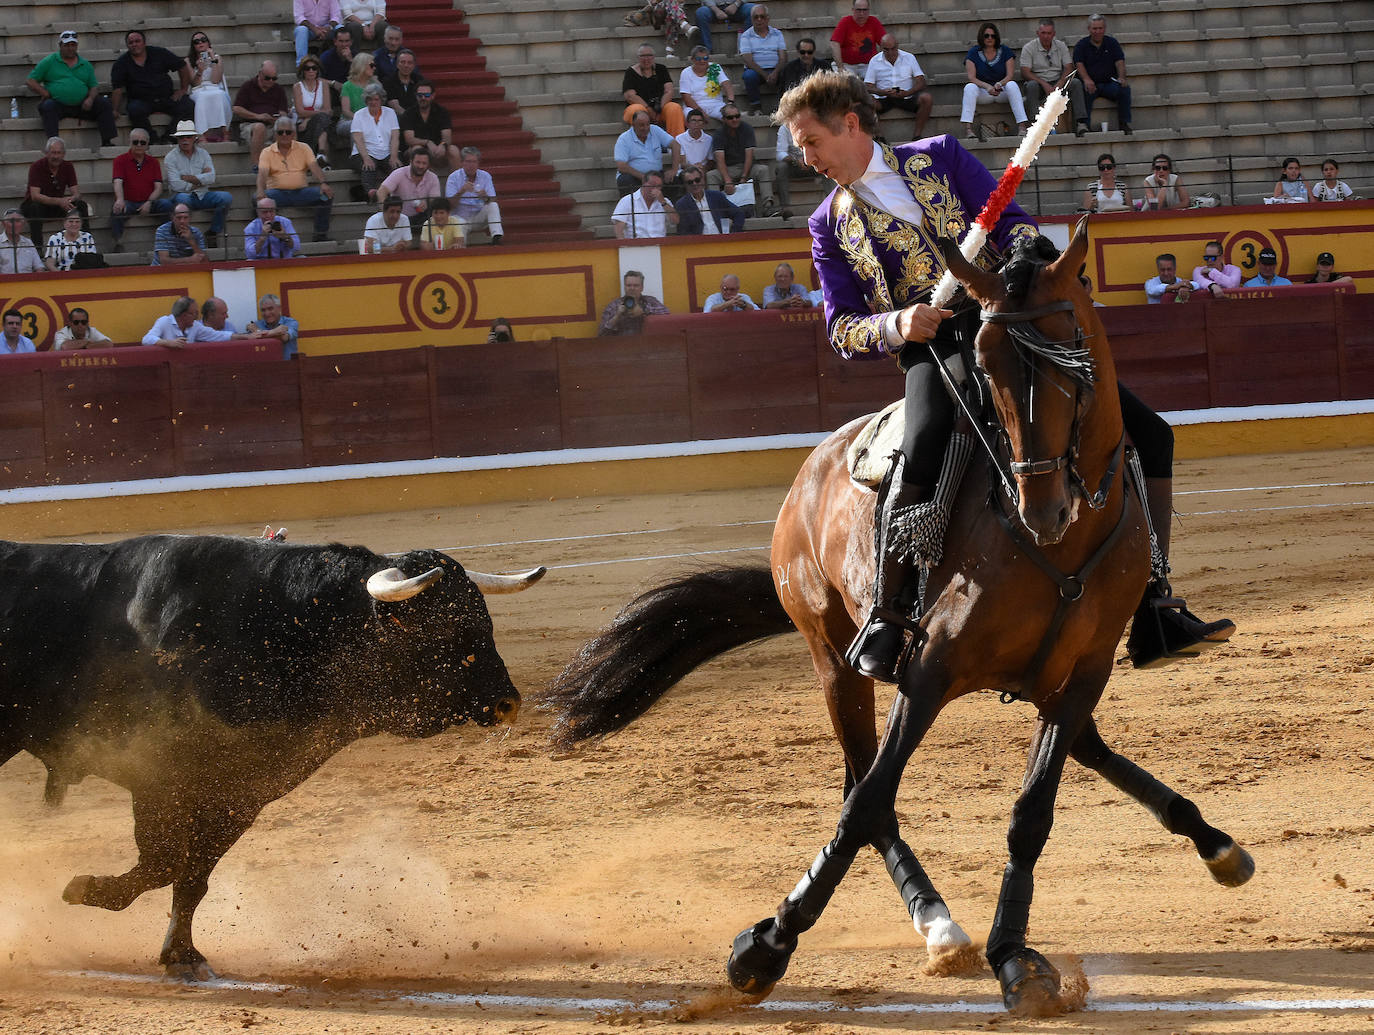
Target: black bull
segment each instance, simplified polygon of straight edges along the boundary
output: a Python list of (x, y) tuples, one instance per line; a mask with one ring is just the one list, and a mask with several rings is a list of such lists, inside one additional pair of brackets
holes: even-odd
[(484, 576), (435, 551), (414, 551), (388, 559), (358, 547), (298, 545), (231, 537), (150, 536), (103, 545), (40, 545), (0, 542), (0, 764), (26, 750), (48, 766), (47, 800), (60, 804), (67, 785), (96, 774), (131, 791), (139, 862), (124, 875), (75, 877), (63, 893), (65, 900), (119, 911), (148, 889), (173, 885), (171, 919), (160, 960), (173, 975), (204, 977), (212, 973), (191, 938), (192, 919), (215, 865), (269, 803), (295, 788), (336, 752), (359, 737), (385, 732), (411, 737), (427, 737), (468, 719), (485, 726), (513, 720), (521, 700), (493, 643), (492, 624), (481, 592), (512, 592), (536, 581), (542, 568), (522, 576)]

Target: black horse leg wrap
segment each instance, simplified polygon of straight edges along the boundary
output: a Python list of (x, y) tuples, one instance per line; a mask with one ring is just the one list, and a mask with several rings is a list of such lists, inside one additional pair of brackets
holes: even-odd
[(943, 899), (935, 890), (928, 876), (907, 844), (902, 839), (895, 839), (883, 853), (883, 860), (890, 876), (900, 893), (910, 915), (915, 917), (919, 910), (936, 903), (943, 903)]
[(1100, 774), (1114, 786), (1136, 799), (1166, 828), (1177, 834), (1170, 822), (1170, 808), (1179, 797), (1177, 793), (1137, 765), (1121, 755), (1113, 752), (1099, 769)]
[(856, 856), (837, 854), (833, 842), (823, 848), (805, 875), (787, 897), (777, 915), (778, 928), (788, 936), (794, 937), (810, 929), (818, 919)]
[(1034, 879), (1031, 871), (1009, 863), (1005, 871), (1000, 895), (986, 950), (986, 957), (995, 971), (1018, 950), (1025, 946)]

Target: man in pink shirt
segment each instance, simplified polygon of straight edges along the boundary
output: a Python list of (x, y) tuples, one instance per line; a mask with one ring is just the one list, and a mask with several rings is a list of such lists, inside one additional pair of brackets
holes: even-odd
[(380, 185), (377, 192), (377, 202), (384, 202), (388, 196), (394, 194), (404, 201), (403, 212), (410, 220), (417, 234), (428, 216), (430, 203), (444, 194), (437, 177), (430, 169), (430, 156), (426, 147), (421, 143), (412, 148), (409, 157), (409, 165), (393, 170)]
[(1217, 298), (1225, 298), (1227, 290), (1237, 288), (1241, 285), (1243, 273), (1237, 266), (1224, 263), (1222, 244), (1218, 241), (1211, 241), (1204, 248), (1203, 263), (1193, 271), (1192, 280)]

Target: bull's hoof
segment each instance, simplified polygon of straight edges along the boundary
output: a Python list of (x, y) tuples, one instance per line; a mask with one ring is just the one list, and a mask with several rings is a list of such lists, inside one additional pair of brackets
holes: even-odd
[(1034, 950), (1023, 947), (996, 970), (1002, 989), (1004, 1004), (1007, 1010), (1014, 1015), (1028, 1017), (1048, 1016), (1060, 1012), (1060, 977), (1056, 968), (1042, 955)]
[(774, 918), (767, 918), (742, 932), (734, 939), (731, 956), (726, 965), (727, 975), (731, 985), (738, 991), (762, 997), (768, 995), (776, 983), (784, 975), (797, 944), (796, 939), (783, 940), (777, 935)]
[(167, 964), (164, 970), (164, 980), (171, 982), (188, 983), (206, 982), (217, 980), (217, 975), (203, 958), (198, 962), (175, 963)]
[(1202, 858), (1214, 879), (1223, 886), (1236, 887), (1245, 884), (1253, 876), (1255, 869), (1253, 857), (1233, 841), (1211, 858)]
[(90, 884), (95, 878), (91, 875), (81, 875), (72, 878), (62, 893), (63, 900), (70, 904), (86, 904), (86, 897)]

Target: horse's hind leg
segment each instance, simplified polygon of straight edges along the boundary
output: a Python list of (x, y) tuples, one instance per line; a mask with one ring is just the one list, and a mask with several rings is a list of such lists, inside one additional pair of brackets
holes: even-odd
[(1253, 859), (1228, 834), (1206, 823), (1196, 805), (1105, 744), (1091, 718), (1071, 749), (1072, 756), (1084, 766), (1098, 773), (1115, 786), (1139, 802), (1170, 832), (1188, 837), (1195, 845), (1200, 856), (1217, 882), (1229, 886), (1239, 886), (1249, 880), (1254, 871)]
[(813, 927), (863, 845), (897, 842), (898, 834), (894, 804), (900, 777), (908, 759), (938, 713), (941, 699), (938, 693), (918, 704), (902, 693), (894, 699), (885, 736), (873, 766), (847, 797), (834, 839), (822, 849), (810, 868), (772, 916), (741, 932), (734, 941), (726, 972), (734, 988), (755, 994), (766, 994), (785, 972), (800, 935)]

